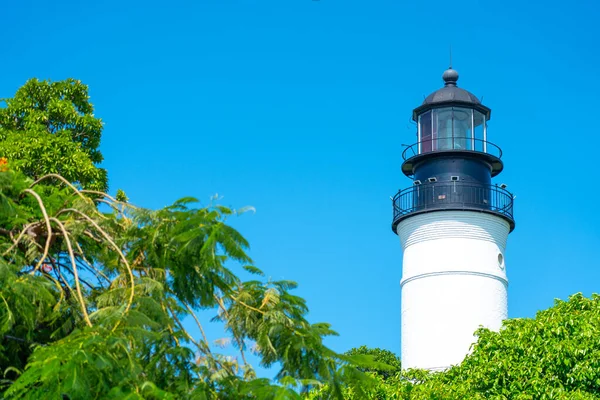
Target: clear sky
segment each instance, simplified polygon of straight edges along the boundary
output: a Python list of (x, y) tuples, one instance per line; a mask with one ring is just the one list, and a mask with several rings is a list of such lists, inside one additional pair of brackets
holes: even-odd
[[(207, 202), (217, 192), (226, 206), (254, 206), (258, 211), (231, 221), (250, 240), (256, 265), (273, 278), (299, 281), (297, 293), (308, 300), (311, 321), (329, 321), (341, 335), (327, 342), (340, 352), (363, 344), (399, 352), (401, 252), (398, 238), (391, 230), (391, 195), (412, 183), (400, 172), (402, 144), (415, 142), (415, 127), (410, 122), (411, 111), (431, 92), (442, 86), (441, 74), (448, 65), (448, 47), (452, 44), (455, 69), (460, 72), (459, 86), (477, 94), (492, 111), (488, 138), (504, 149), (505, 170), (497, 179), (517, 195), (515, 207), (516, 230), (510, 235), (506, 257), (509, 280), (509, 317), (528, 317), (575, 292), (600, 292), (600, 185), (597, 178), (600, 155), (600, 41), (599, 6), (592, 1), (410, 1), (291, 0), (101, 1), (20, 1), (5, 2), (0, 13), (1, 32), (0, 97), (9, 97), (30, 77), (53, 80), (75, 77), (90, 86), (91, 99), (106, 126), (101, 147), (109, 173), (111, 193), (122, 187), (136, 204), (157, 209), (189, 194)], [(213, 339), (220, 336), (220, 327), (212, 327)]]

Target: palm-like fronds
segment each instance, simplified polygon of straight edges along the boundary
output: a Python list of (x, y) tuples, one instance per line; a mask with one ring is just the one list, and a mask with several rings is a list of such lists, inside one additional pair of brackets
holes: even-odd
[[(321, 381), (333, 385), (340, 380), (339, 367), (345, 360), (322, 344), (324, 336), (336, 334), (327, 324), (311, 324), (305, 319), (308, 309), (304, 300), (290, 293), (297, 285), (290, 281), (241, 280), (232, 269), (236, 266), (261, 277), (263, 272), (254, 266), (247, 252), (249, 245), (245, 238), (226, 222), (237, 211), (218, 205), (195, 208), (196, 199), (186, 198), (160, 210), (146, 210), (117, 200), (100, 192), (79, 189), (57, 175), (32, 181), (15, 172), (0, 172), (0, 209), (2, 213), (0, 231), (0, 336), (0, 366), (6, 373), (6, 398), (29, 398), (43, 393), (80, 399), (119, 396), (126, 398), (233, 398), (296, 399), (302, 387)], [(230, 342), (239, 350), (240, 360), (218, 354), (207, 336), (196, 310), (213, 310), (216, 320), (222, 321), (230, 335)], [(257, 354), (264, 366), (280, 365), (279, 384), (258, 380), (246, 358), (248, 350)], [(201, 338), (192, 337), (182, 322), (186, 318), (197, 324)], [(99, 205), (106, 206), (109, 211), (101, 213)]]

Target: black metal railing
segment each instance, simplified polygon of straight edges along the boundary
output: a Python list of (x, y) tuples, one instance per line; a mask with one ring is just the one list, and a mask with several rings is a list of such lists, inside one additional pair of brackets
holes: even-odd
[(513, 207), (514, 196), (507, 190), (495, 185), (488, 185), (455, 181), (445, 182), (430, 182), (416, 185), (398, 192), (393, 198), (393, 225), (394, 229), (398, 222), (405, 217), (413, 213), (447, 209), (456, 209), (475, 210), (499, 214), (508, 220), (511, 225), (511, 229), (514, 228)]
[(418, 155), (435, 152), (452, 151), (468, 151), (488, 154), (498, 158), (499, 160), (502, 156), (502, 151), (500, 147), (490, 142), (480, 139), (465, 137), (450, 137), (446, 138), (437, 138), (424, 140), (406, 147), (402, 154), (403, 159), (407, 160)]

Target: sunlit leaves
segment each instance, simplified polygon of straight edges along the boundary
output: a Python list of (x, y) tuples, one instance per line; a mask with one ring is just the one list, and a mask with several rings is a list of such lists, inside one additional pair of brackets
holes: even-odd
[(98, 149), (103, 127), (102, 121), (94, 116), (93, 107), (89, 100), (87, 85), (72, 79), (54, 82), (31, 79), (17, 91), (14, 97), (2, 99), (6, 106), (0, 109), (0, 156), (6, 159), (11, 168), (22, 171), (32, 178), (37, 178), (49, 173), (59, 173), (72, 182), (76, 182), (87, 188), (106, 190), (107, 186), (106, 170), (96, 167), (102, 160), (102, 156)]

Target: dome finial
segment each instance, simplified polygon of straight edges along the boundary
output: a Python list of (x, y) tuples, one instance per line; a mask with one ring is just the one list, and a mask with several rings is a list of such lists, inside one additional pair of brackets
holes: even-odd
[(456, 86), (457, 81), (459, 77), (458, 71), (454, 70), (450, 65), (450, 68), (449, 68), (444, 72), (442, 77), (445, 83), (445, 86)]

